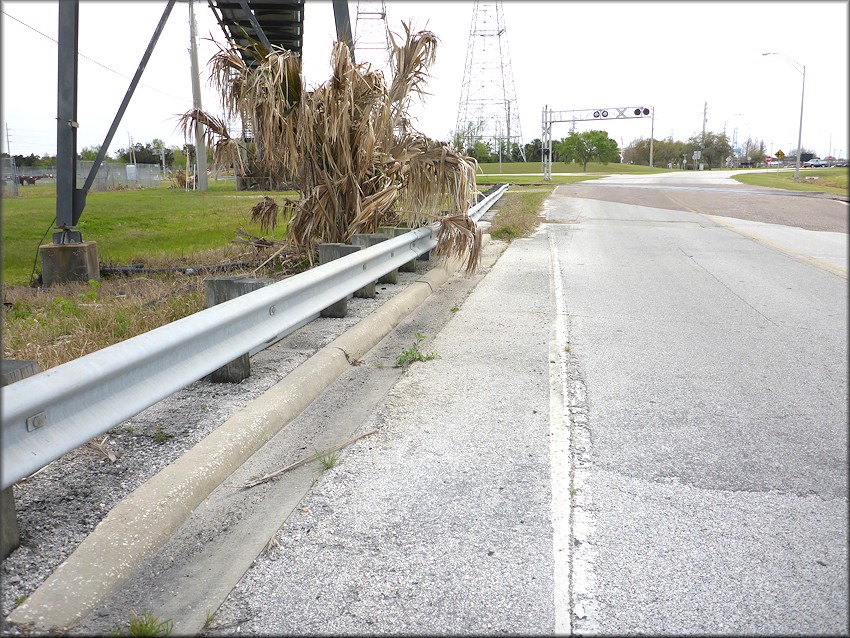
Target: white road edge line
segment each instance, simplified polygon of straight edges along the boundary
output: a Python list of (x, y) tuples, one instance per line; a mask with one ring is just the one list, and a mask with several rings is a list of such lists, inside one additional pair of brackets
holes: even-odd
[(552, 499), (551, 508), (553, 536), (554, 572), (553, 578), (555, 624), (554, 635), (572, 635), (572, 611), (571, 588), (572, 503), (571, 496), (572, 481), (570, 445), (570, 430), (567, 404), (566, 371), (566, 333), (565, 310), (560, 266), (552, 234), (547, 231), (549, 246), (549, 260), (550, 278), (555, 304), (555, 317), (553, 329), (553, 337), (550, 341), (550, 475)]
[(554, 337), (550, 342), (550, 470), (551, 474), (554, 574), (555, 635), (595, 634), (598, 629), (594, 596), (595, 581), (593, 567), (595, 553), (590, 538), (594, 528), (592, 513), (587, 506), (591, 501), (589, 478), (591, 463), (585, 387), (576, 374), (570, 375), (570, 369), (575, 369), (574, 358), (570, 344), (562, 275), (554, 234), (547, 230), (550, 259), (550, 276), (555, 305)]

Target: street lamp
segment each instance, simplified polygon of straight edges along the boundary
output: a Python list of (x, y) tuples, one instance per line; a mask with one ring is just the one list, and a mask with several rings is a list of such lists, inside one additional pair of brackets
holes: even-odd
[[(723, 127), (723, 131), (724, 139), (726, 136), (726, 126), (729, 121), (738, 116), (743, 115), (740, 113), (736, 113), (729, 117), (724, 123)], [(734, 146), (732, 146), (732, 151), (730, 156), (729, 167), (732, 168), (732, 158), (734, 158)]]
[(828, 156), (829, 158), (833, 157), (832, 148), (832, 134), (831, 132), (821, 128), (819, 132), (827, 133), (829, 137), (829, 149)]
[(797, 158), (794, 179), (795, 181), (799, 181), (799, 174), (802, 150), (801, 145), (802, 126), (803, 116), (803, 108), (805, 85), (805, 65), (801, 65), (782, 53), (772, 52), (767, 52), (762, 54), (763, 56), (774, 55), (779, 55), (786, 59), (794, 68), (801, 72), (803, 77), (802, 82), (800, 117), (800, 121), (798, 137), (797, 154)]
[(743, 114), (737, 113), (730, 116), (725, 122), (724, 120), (723, 133), (725, 136), (726, 132), (726, 126), (729, 120), (730, 122), (734, 117), (742, 115)]

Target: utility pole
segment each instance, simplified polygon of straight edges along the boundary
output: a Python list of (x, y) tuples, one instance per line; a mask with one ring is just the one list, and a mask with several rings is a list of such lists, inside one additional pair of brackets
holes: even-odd
[[(190, 38), (191, 46), (190, 50), (192, 81), (193, 107), (196, 111), (202, 110), (201, 99), (197, 45), (196, 41), (197, 37), (193, 5), (195, 0), (189, 0), (190, 28)], [(203, 191), (208, 190), (206, 153), (204, 139), (204, 127), (196, 117), (195, 124), (196, 163), (198, 174), (198, 190)]]
[[(511, 148), (511, 132), (510, 128), (511, 122), (511, 102), (508, 100), (506, 100), (506, 108), (507, 116), (506, 120), (507, 124), (507, 132), (508, 148), (509, 160), (510, 162)], [(501, 166), (500, 168), (500, 174), (501, 172)]]
[(654, 107), (651, 107), (651, 126), (650, 147), (650, 151), (649, 164), (650, 168), (654, 168)]
[(18, 190), (18, 179), (14, 157), (11, 153), (9, 135), (8, 124), (6, 124), (7, 153), (10, 159), (10, 164), (12, 171), (12, 192), (13, 196), (17, 197), (19, 193)]
[(705, 131), (707, 119), (707, 100), (704, 104), (704, 112), (702, 133), (701, 156), (700, 158), (701, 162), (701, 166), (705, 161), (704, 157), (706, 141), (705, 134), (706, 136), (706, 131)]
[(166, 172), (165, 159), (164, 146), (160, 145), (159, 149), (160, 151), (162, 167), (162, 175), (163, 181), (166, 177)]

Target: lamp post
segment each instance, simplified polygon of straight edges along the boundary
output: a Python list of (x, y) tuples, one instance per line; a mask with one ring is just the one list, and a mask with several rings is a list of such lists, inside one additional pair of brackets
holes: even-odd
[[(740, 113), (736, 113), (731, 116), (724, 122), (723, 131), (724, 139), (726, 136), (726, 126), (729, 121), (738, 116), (743, 115)], [(731, 149), (731, 153), (730, 158), (729, 165), (730, 169), (732, 165), (732, 158), (734, 158), (734, 145), (730, 145)]]
[(767, 52), (762, 54), (763, 56), (774, 55), (779, 55), (786, 59), (795, 69), (802, 73), (802, 87), (801, 96), (800, 119), (799, 131), (798, 135), (797, 156), (794, 178), (795, 181), (799, 181), (799, 175), (802, 149), (801, 146), (801, 142), (803, 115), (803, 109), (805, 85), (805, 65), (801, 65), (784, 54), (776, 52)]
[(826, 130), (821, 128), (819, 132), (826, 133), (829, 137), (829, 147), (828, 158), (829, 158), (833, 157), (832, 148), (832, 133)]

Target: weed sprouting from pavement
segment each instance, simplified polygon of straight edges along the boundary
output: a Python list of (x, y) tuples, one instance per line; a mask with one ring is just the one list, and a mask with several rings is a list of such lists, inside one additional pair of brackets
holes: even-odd
[(415, 340), (411, 347), (403, 352), (397, 359), (397, 367), (408, 368), (413, 362), (421, 362), (428, 361), (440, 358), (440, 355), (434, 352), (426, 354), (421, 351), (419, 347), (420, 343), (427, 339), (426, 335), (419, 332), (414, 333)]
[(161, 424), (157, 424), (156, 431), (153, 438), (158, 443), (163, 443), (171, 437), (170, 435), (165, 432), (162, 428)]
[(330, 452), (317, 452), (317, 459), (322, 467), (323, 471), (328, 470), (336, 466), (339, 460), (339, 456), (337, 451)]
[(173, 628), (173, 621), (169, 620), (161, 621), (159, 617), (153, 615), (149, 610), (144, 610), (141, 616), (134, 611), (132, 616), (126, 629), (118, 627), (111, 631), (109, 635), (118, 637), (129, 636), (153, 636), (157, 637), (170, 635)]

